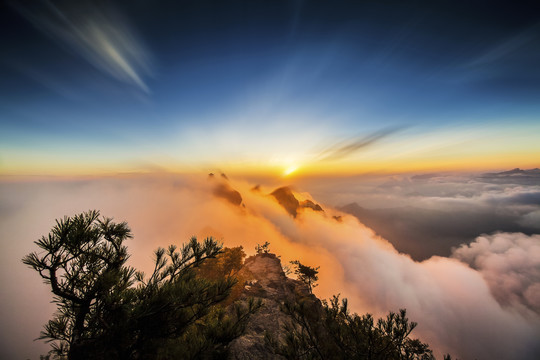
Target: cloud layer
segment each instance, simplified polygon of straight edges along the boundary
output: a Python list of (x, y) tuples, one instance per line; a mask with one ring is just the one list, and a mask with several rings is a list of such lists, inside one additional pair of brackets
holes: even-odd
[(507, 172), (477, 175), (457, 174), (425, 174), (410, 176), (362, 177), (345, 179), (314, 179), (300, 180), (298, 186), (311, 192), (319, 201), (333, 205), (354, 216), (389, 241), (400, 251), (410, 254), (415, 260), (424, 260), (434, 255), (450, 256), (453, 248), (472, 241), (481, 234), (499, 231), (510, 232), (520, 232), (530, 235), (538, 232), (540, 208), (540, 175), (538, 170), (522, 170), (516, 169)]
[[(2, 357), (7, 359), (34, 356), (45, 352), (46, 346), (29, 344), (53, 311), (47, 289), (35, 274), (20, 263), (20, 258), (34, 249), (32, 242), (49, 231), (56, 218), (95, 208), (120, 221), (127, 221), (132, 228), (135, 237), (129, 244), (131, 264), (143, 270), (150, 270), (152, 250), (159, 246), (184, 242), (192, 235), (205, 236), (211, 235), (223, 240), (226, 246), (243, 245), (248, 253), (253, 253), (256, 243), (270, 242), (271, 251), (281, 255), (283, 263), (296, 259), (313, 266), (321, 266), (320, 285), (315, 291), (322, 299), (338, 293), (349, 298), (353, 311), (373, 313), (379, 316), (392, 309), (407, 308), (411, 319), (420, 322), (415, 334), (435, 347), (437, 355), (447, 351), (460, 358), (534, 359), (540, 355), (537, 340), (540, 335), (540, 319), (535, 309), (538, 300), (537, 253), (534, 249), (539, 238), (516, 234), (498, 234), (480, 238), (469, 247), (456, 250), (454, 258), (434, 257), (422, 262), (414, 261), (410, 256), (400, 253), (387, 241), (379, 237), (355, 218), (322, 205), (325, 211), (315, 211), (309, 207), (299, 208), (295, 218), (270, 194), (275, 188), (259, 187), (259, 191), (251, 191), (253, 184), (201, 177), (163, 177), (110, 178), (86, 181), (39, 183), (4, 183), (0, 186), (2, 255), (0, 276), (8, 297), (2, 299), (1, 310), (6, 321), (2, 337)], [(508, 277), (519, 277), (524, 270), (528, 280), (515, 287), (493, 282), (488, 275), (513, 268)], [(224, 184), (242, 194), (242, 204), (238, 205), (215, 192), (216, 184)], [(318, 201), (306, 193), (292, 192), (298, 201)], [(501, 266), (490, 266), (493, 255)], [(511, 253), (520, 253), (517, 263)], [(501, 254), (501, 243), (506, 246)], [(335, 219), (340, 214), (341, 222)]]
[(488, 284), (494, 296), (502, 305), (520, 310), (527, 316), (530, 310), (540, 316), (540, 235), (527, 236), (519, 233), (500, 233), (498, 234), (481, 236), (469, 245), (464, 244), (453, 252), (453, 257), (462, 261), (480, 272)]

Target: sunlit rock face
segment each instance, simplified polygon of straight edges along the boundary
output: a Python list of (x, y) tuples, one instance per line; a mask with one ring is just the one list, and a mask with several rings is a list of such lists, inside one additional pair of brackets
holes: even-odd
[(219, 198), (224, 199), (235, 205), (240, 206), (243, 200), (241, 194), (230, 185), (228, 177), (223, 173), (221, 175), (221, 179), (217, 179), (213, 172), (208, 175), (209, 180), (217, 182), (213, 190), (213, 195)]
[(320, 205), (313, 202), (314, 201), (308, 200), (306, 200), (300, 203), (300, 207), (305, 208), (309, 208), (313, 210), (314, 211), (324, 211)]
[(283, 271), (280, 260), (275, 254), (263, 253), (247, 258), (241, 272), (249, 279), (246, 283), (242, 296), (245, 299), (252, 297), (261, 299), (263, 303), (261, 309), (250, 318), (244, 335), (233, 341), (230, 347), (229, 359), (281, 359), (282, 357), (274, 354), (265, 344), (265, 332), (278, 337), (284, 324), (290, 321), (289, 317), (280, 310), (281, 304), (299, 297), (308, 297), (313, 299), (313, 305), (320, 309), (320, 302), (314, 295), (310, 294), (307, 286), (302, 282), (288, 278)]
[(240, 193), (232, 188), (228, 183), (222, 183), (217, 185), (214, 189), (213, 194), (217, 197), (222, 198), (226, 200), (235, 205), (240, 206), (242, 203), (242, 197)]
[(310, 200), (305, 200), (301, 202), (295, 197), (292, 191), (289, 187), (282, 187), (273, 191), (270, 195), (272, 195), (278, 202), (291, 216), (296, 217), (300, 209), (308, 208), (314, 211), (324, 211), (320, 205), (315, 203)]
[(295, 197), (290, 188), (286, 187), (281, 187), (272, 192), (271, 194), (278, 202), (288, 213), (294, 217), (298, 216), (297, 215), (297, 211), (299, 207), (299, 201)]

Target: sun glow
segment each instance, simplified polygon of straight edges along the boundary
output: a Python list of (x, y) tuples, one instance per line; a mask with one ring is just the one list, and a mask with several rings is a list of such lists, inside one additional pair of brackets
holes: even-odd
[(285, 169), (284, 173), (283, 171), (283, 176), (285, 177), (290, 175), (295, 172), (298, 168), (298, 166), (296, 165), (292, 165)]

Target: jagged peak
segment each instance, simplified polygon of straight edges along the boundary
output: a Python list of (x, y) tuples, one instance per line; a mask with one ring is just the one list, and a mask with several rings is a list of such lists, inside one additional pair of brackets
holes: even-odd
[(290, 187), (285, 186), (277, 189), (273, 191), (270, 195), (274, 197), (278, 202), (288, 213), (294, 217), (298, 216), (297, 215), (297, 211), (299, 207), (299, 202), (294, 195)]
[(293, 192), (289, 186), (285, 186), (277, 189), (273, 191), (270, 195), (274, 197), (283, 208), (292, 216), (296, 218), (298, 214), (299, 209), (303, 209), (308, 208), (314, 211), (319, 211), (324, 212), (323, 208), (318, 204), (315, 203), (311, 200), (307, 199), (300, 202), (295, 196)]
[(222, 172), (219, 180), (214, 173), (208, 173), (208, 180), (215, 184), (213, 190), (213, 195), (219, 198), (224, 199), (233, 204), (239, 206), (243, 205), (243, 200), (242, 196), (239, 191), (235, 190), (231, 185), (227, 176)]
[(241, 195), (238, 191), (231, 187), (229, 183), (223, 182), (224, 183), (217, 184), (214, 189), (213, 194), (217, 197), (222, 198), (226, 200), (235, 205), (240, 206), (243, 200)]

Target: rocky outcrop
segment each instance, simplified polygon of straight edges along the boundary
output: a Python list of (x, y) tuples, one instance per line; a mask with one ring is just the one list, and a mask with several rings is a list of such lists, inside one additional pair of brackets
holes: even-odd
[(216, 197), (222, 198), (226, 200), (235, 205), (240, 206), (242, 203), (242, 197), (240, 193), (234, 189), (227, 183), (222, 183), (215, 186), (213, 193)]
[(310, 200), (298, 201), (289, 187), (281, 187), (272, 192), (270, 195), (274, 197), (278, 202), (288, 213), (294, 217), (296, 217), (300, 209), (308, 208), (314, 211), (324, 211), (320, 205), (315, 203)]
[(290, 321), (289, 317), (281, 311), (281, 305), (287, 301), (293, 301), (299, 297), (312, 298), (314, 302), (320, 304), (319, 300), (309, 292), (308, 287), (302, 282), (288, 278), (283, 271), (280, 260), (276, 255), (268, 253), (263, 253), (247, 258), (241, 271), (244, 278), (251, 279), (246, 281), (242, 296), (245, 300), (251, 296), (262, 300), (263, 306), (254, 314), (249, 319), (244, 335), (233, 341), (230, 346), (229, 359), (282, 359), (282, 357), (274, 354), (267, 346), (265, 342), (265, 336), (266, 332), (278, 337), (284, 324)]
[(314, 211), (324, 211), (321, 206), (308, 199), (300, 203), (300, 207), (305, 208), (309, 208), (313, 210)]
[(221, 173), (221, 179), (217, 179), (213, 172), (208, 175), (209, 180), (215, 183), (213, 190), (213, 195), (219, 198), (225, 199), (232, 204), (238, 206), (242, 205), (243, 200), (241, 194), (230, 185), (228, 177), (223, 173)]
[(294, 217), (298, 216), (297, 215), (297, 211), (299, 207), (299, 202), (294, 195), (289, 187), (282, 187), (273, 191), (271, 194), (278, 202), (288, 213)]

